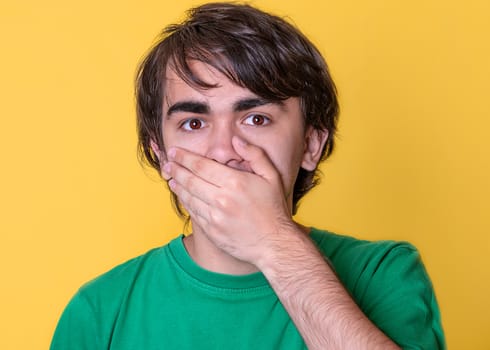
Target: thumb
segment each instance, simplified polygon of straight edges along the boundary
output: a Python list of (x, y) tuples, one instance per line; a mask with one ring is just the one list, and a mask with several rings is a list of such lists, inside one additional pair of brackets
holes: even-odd
[(279, 175), (277, 170), (268, 156), (265, 151), (261, 148), (255, 145), (249, 143), (243, 139), (235, 135), (232, 139), (232, 143), (235, 150), (244, 160), (248, 162), (253, 172), (269, 181), (279, 181)]

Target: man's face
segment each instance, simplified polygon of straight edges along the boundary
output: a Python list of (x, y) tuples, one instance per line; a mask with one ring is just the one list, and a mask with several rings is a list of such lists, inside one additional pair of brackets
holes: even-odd
[(251, 172), (250, 165), (238, 155), (232, 144), (232, 137), (237, 136), (263, 149), (281, 176), (287, 201), (291, 207), (293, 188), (300, 165), (312, 166), (304, 159), (308, 146), (305, 137), (305, 128), (298, 98), (290, 98), (281, 102), (274, 102), (263, 99), (245, 88), (236, 85), (209, 65), (193, 60), (189, 66), (199, 78), (206, 82), (218, 86), (207, 90), (194, 88), (186, 83), (171, 69), (167, 69), (164, 89), (162, 123), (164, 147), (167, 151), (171, 147), (179, 147), (239, 170)]

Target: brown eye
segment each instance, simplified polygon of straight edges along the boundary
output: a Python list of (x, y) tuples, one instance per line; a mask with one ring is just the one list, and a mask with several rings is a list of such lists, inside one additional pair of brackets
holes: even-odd
[(252, 121), (254, 125), (262, 125), (264, 123), (264, 119), (263, 116), (258, 115), (254, 115), (256, 116), (253, 116)]
[(191, 119), (189, 119), (184, 122), (181, 127), (185, 130), (188, 131), (197, 130), (201, 129), (204, 125), (204, 123), (202, 120), (195, 118)]
[(192, 129), (199, 129), (202, 125), (201, 121), (197, 119), (192, 119), (189, 123), (189, 127)]
[(244, 123), (248, 125), (256, 126), (260, 126), (269, 124), (270, 123), (270, 119), (269, 118), (259, 114), (252, 114), (245, 119)]

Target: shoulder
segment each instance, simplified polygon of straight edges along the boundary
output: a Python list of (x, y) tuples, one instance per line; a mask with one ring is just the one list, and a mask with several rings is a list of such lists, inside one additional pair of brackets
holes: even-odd
[(151, 271), (157, 268), (162, 262), (166, 253), (167, 246), (155, 248), (143, 254), (126, 261), (114, 267), (108, 271), (82, 285), (77, 294), (95, 304), (107, 305), (108, 302), (117, 300), (118, 296), (122, 297), (122, 295), (127, 293), (129, 288), (138, 280), (142, 278), (147, 274), (151, 274)]
[(311, 232), (311, 237), (319, 249), (329, 260), (333, 265), (336, 271), (345, 284), (352, 286), (361, 275), (373, 274), (384, 268), (388, 260), (391, 260), (390, 267), (397, 268), (391, 265), (394, 261), (398, 265), (406, 265), (408, 260), (420, 263), (420, 255), (416, 248), (410, 243), (387, 240), (377, 241), (360, 240), (350, 236), (336, 234), (328, 231), (320, 230), (313, 228)]
[(417, 249), (411, 243), (386, 240), (380, 241), (367, 241), (316, 229), (312, 229), (311, 236), (318, 248), (331, 263), (339, 277), (350, 292), (356, 295), (366, 293), (366, 289), (387, 284), (407, 282), (407, 278), (420, 280), (432, 289), (430, 281)]
[(134, 289), (145, 285), (151, 280), (154, 273), (162, 268), (165, 264), (165, 255), (168, 250), (167, 246), (153, 249), (139, 256), (122, 263), (103, 274), (84, 284), (72, 298), (63, 312), (57, 326), (52, 340), (51, 349), (86, 349), (107, 348), (112, 330), (123, 307)]
[(340, 260), (345, 256), (358, 255), (373, 257), (377, 255), (385, 253), (392, 250), (398, 250), (410, 252), (416, 252), (417, 250), (414, 246), (407, 242), (403, 242), (390, 240), (371, 241), (358, 239), (351, 236), (337, 234), (329, 231), (312, 228), (310, 236), (322, 252), (331, 259)]
[(367, 241), (312, 228), (311, 237), (325, 256), (332, 264), (339, 278), (363, 311), (378, 327), (405, 348), (414, 348), (415, 344), (424, 344), (424, 348), (445, 348), (440, 315), (432, 284), (418, 251), (413, 245), (407, 242), (387, 241)]

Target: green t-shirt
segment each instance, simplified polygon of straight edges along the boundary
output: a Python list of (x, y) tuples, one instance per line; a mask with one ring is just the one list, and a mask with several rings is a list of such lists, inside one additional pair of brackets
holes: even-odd
[[(110, 349), (114, 350), (157, 349), (255, 349), (307, 349), (295, 326), (262, 273), (238, 276), (220, 274), (201, 269), (187, 254), (181, 235), (165, 246), (154, 249), (113, 269), (83, 286), (68, 304), (60, 320), (51, 344), (51, 350), (89, 350)], [(389, 241), (369, 242), (312, 229), (310, 236), (332, 264), (341, 280), (365, 314), (387, 335), (405, 349), (444, 349), (445, 345), (438, 308), (430, 280), (415, 248), (409, 244)]]

